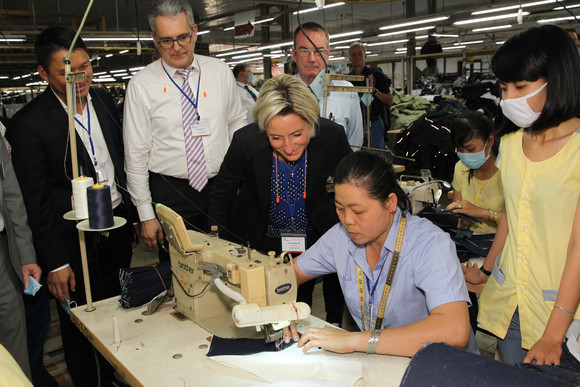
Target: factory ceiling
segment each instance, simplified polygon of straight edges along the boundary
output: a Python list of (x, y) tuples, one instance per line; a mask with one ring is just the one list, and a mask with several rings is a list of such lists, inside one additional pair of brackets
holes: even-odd
[[(553, 1), (433, 0), (393, 0), (389, 1), (367, 0), (342, 2), (326, 1), (326, 9), (300, 13), (301, 22), (315, 21), (324, 25), (331, 34), (332, 54), (338, 62), (353, 38), (367, 44), (368, 51), (375, 61), (394, 61), (413, 54), (413, 49), (422, 45), (428, 35), (439, 34), (439, 42), (450, 49), (445, 53), (461, 55), (465, 52), (493, 52), (501, 42), (514, 33), (548, 19), (568, 17), (572, 20), (552, 21), (563, 28), (574, 28), (579, 24), (571, 15), (580, 13), (579, 1)], [(263, 49), (267, 46), (290, 41), (292, 32), (298, 25), (296, 12), (299, 5), (299, 0), (244, 1), (240, 0), (191, 0), (200, 33), (195, 52), (208, 55), (219, 55), (230, 63), (235, 62), (234, 56), (224, 55), (229, 52), (244, 51), (250, 60), (253, 65), (260, 65), (264, 59), (256, 54), (269, 55), (273, 62), (288, 60), (290, 45)], [(60, 25), (78, 28), (88, 5), (89, 0), (0, 0), (0, 87), (17, 86), (39, 79), (34, 73), (37, 67), (33, 48), (36, 37), (43, 28)], [(142, 66), (150, 63), (153, 46), (146, 16), (149, 2), (140, 0), (95, 0), (90, 10), (82, 33), (98, 68), (104, 71)], [(232, 28), (241, 15), (254, 19), (254, 32), (252, 37), (236, 38)], [(395, 28), (382, 28), (406, 22), (422, 21), (435, 17), (441, 20)], [(299, 7), (302, 11), (316, 7), (313, 0), (304, 0)], [(433, 27), (417, 31), (397, 33), (417, 27)], [(349, 32), (354, 34), (342, 37), (332, 36)], [(470, 21), (484, 17), (492, 19), (476, 22)], [(515, 5), (522, 7), (518, 14), (518, 8), (508, 8)], [(479, 28), (492, 28), (480, 32)], [(138, 42), (141, 47), (138, 55)]]

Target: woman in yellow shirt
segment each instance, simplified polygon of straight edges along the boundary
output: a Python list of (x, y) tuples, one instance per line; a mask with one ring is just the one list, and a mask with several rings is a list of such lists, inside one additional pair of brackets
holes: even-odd
[(535, 361), (539, 364), (560, 365), (563, 340), (569, 327), (580, 323), (578, 304), (580, 297), (580, 214), (579, 198), (580, 188), (580, 119), (576, 118), (580, 111), (580, 56), (565, 31), (556, 26), (544, 25), (531, 28), (510, 38), (498, 49), (491, 62), (492, 70), (499, 80), (502, 91), (501, 107), (504, 115), (521, 129), (502, 137), (497, 165), (500, 171), (505, 201), (505, 215), (500, 220), (493, 244), (480, 272), (470, 265), (464, 270), (468, 281), (474, 283), (487, 282), (480, 298), (479, 323), (498, 337), (498, 347), (503, 360), (511, 363)]
[(453, 185), (453, 202), (446, 208), (454, 212), (469, 215), (478, 219), (481, 223), (472, 222), (461, 220), (461, 227), (468, 227), (473, 231), (479, 233), (496, 233), (497, 224), (504, 210), (503, 190), (499, 173), (495, 164), (498, 146), (498, 142), (492, 134), (494, 127), (493, 121), (480, 112), (470, 111), (457, 118), (451, 127), (451, 139), (456, 148), (456, 152), (460, 160), (455, 167)]

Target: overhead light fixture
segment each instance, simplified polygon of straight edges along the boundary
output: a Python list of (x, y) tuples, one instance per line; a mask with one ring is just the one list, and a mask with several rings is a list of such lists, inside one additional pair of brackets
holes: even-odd
[(233, 30), (235, 27), (236, 26), (233, 26), (229, 27), (223, 29), (224, 32), (227, 31)]
[(119, 69), (121, 70), (111, 70), (110, 73), (120, 73), (127, 72), (127, 70), (123, 69)]
[(242, 50), (227, 52), (224, 53), (224, 52), (214, 55), (217, 57), (223, 57), (233, 55), (240, 54), (248, 52), (247, 48)]
[(129, 50), (127, 49), (125, 50), (119, 51), (119, 54), (123, 54), (129, 52)]
[(139, 66), (141, 67), (130, 68), (129, 71), (134, 72), (132, 71), (136, 72), (146, 67), (144, 66)]
[(421, 40), (426, 39), (430, 36), (426, 35), (419, 35), (421, 36), (417, 36), (416, 35), (415, 40)]
[(273, 18), (269, 18), (260, 20), (254, 22), (254, 24), (259, 24), (272, 21), (275, 19)]
[(553, 10), (559, 10), (570, 9), (580, 7), (580, 4), (576, 4), (572, 5), (566, 5), (565, 9), (563, 6), (554, 8)]
[(262, 70), (265, 68), (261, 67), (256, 67), (256, 70)]
[[(408, 49), (407, 47), (404, 47), (400, 48), (396, 48), (396, 51), (407, 51)], [(415, 47), (416, 50), (420, 50), (422, 48), (420, 47)]]
[(380, 54), (368, 54), (367, 57), (372, 57), (377, 56)]
[(432, 29), (433, 29), (436, 27), (432, 25), (431, 26), (421, 27), (416, 28), (412, 29), (397, 31), (387, 33), (379, 34), (378, 37), (390, 36), (399, 34), (403, 34), (412, 32), (421, 31)]
[(406, 54), (406, 51), (396, 51), (395, 54), (396, 55)]
[(365, 31), (358, 30), (360, 31), (356, 31), (341, 33), (332, 35), (331, 34), (329, 38), (332, 40), (333, 39), (343, 37), (355, 35), (359, 35), (363, 33)]
[(457, 38), (460, 36), (457, 34), (451, 34), (437, 33), (433, 33), (432, 36), (435, 37), (446, 37), (453, 38)]
[(113, 78), (109, 77), (110, 78), (103, 78), (93, 79), (93, 82), (98, 83), (110, 82), (114, 82), (117, 81)]
[(348, 49), (351, 47), (349, 46), (335, 46), (334, 49)]
[(31, 76), (31, 74), (25, 74), (21, 76), (22, 79), (27, 78)]
[[(456, 25), (460, 25), (476, 23), (484, 22), (489, 21), (493, 21), (503, 19), (514, 18), (518, 17), (519, 13), (511, 13), (509, 14), (499, 15), (480, 18), (464, 20), (455, 22), (452, 24)], [(521, 15), (526, 16), (530, 13), (526, 11), (521, 13)]]
[(347, 43), (356, 41), (360, 41), (361, 38), (353, 38), (351, 39), (343, 40), (335, 42), (331, 42), (329, 45), (331, 46), (334, 45)]
[(466, 48), (466, 46), (464, 45), (460, 45), (456, 46), (444, 47), (441, 49), (446, 50), (459, 49)]
[(508, 6), (477, 11), (470, 13), (473, 15), (488, 14), (486, 13), (500, 12), (509, 10), (529, 7), (547, 4), (556, 2), (556, 0), (543, 0), (545, 1), (541, 1), (529, 3), (525, 3), (517, 5)]
[(496, 42), (496, 45), (501, 45), (506, 42), (504, 41), (499, 41), (501, 42)]
[(269, 53), (271, 54), (264, 54), (264, 57), (275, 58), (280, 58), (286, 56), (283, 54), (273, 54)]
[(368, 47), (375, 46), (392, 44), (405, 43), (409, 40), (407, 39), (401, 39), (403, 40), (399, 40), (382, 42), (368, 43), (367, 45)]
[(442, 17), (438, 17), (409, 22), (397, 24), (386, 26), (381, 27), (378, 29), (383, 30), (394, 29), (404, 27), (416, 25), (430, 23), (449, 19), (449, 16), (440, 16)]
[(568, 16), (566, 17), (554, 18), (537, 20), (538, 23), (554, 23), (564, 21), (575, 20), (575, 17), (573, 16)]
[(0, 43), (13, 42), (22, 42), (26, 41), (26, 36), (20, 35), (2, 35), (2, 37), (0, 37)]
[(107, 71), (105, 71), (103, 72), (93, 73), (93, 76), (97, 76), (105, 74), (107, 74)]
[(127, 76), (121, 78), (123, 79), (131, 79), (132, 77), (132, 75)]
[(202, 31), (198, 31), (197, 33), (198, 37), (200, 35), (202, 35), (210, 33), (210, 30), (206, 30)]
[(0, 76), (0, 79), (9, 79), (9, 77), (7, 76)]
[[(322, 9), (326, 9), (344, 5), (346, 3), (342, 2), (336, 2), (338, 3), (333, 3), (323, 6), (325, 7), (319, 8), (317, 7), (300, 10), (299, 12), (302, 16), (302, 14), (317, 11)], [(293, 11), (293, 15), (297, 15), (299, 11), (295, 11), (294, 13)]]
[(261, 57), (264, 55), (261, 53), (252, 53), (250, 54), (234, 56), (233, 55), (232, 59), (242, 59), (256, 57)]
[(288, 42), (285, 42), (271, 45), (260, 47), (258, 49), (259, 51), (273, 48), (278, 48), (286, 46), (290, 46), (294, 44), (293, 43), (292, 41)]
[(508, 25), (504, 25), (498, 26), (488, 27), (473, 29), (472, 32), (481, 32), (498, 30), (507, 29), (511, 28), (513, 26), (510, 24), (506, 24)]
[(338, 57), (330, 58), (329, 61), (343, 60), (346, 58), (342, 56), (343, 57)]
[(104, 56), (107, 58), (111, 57), (114, 55), (112, 54), (108, 54)]
[(153, 37), (140, 37), (139, 39), (136, 37), (87, 37), (83, 37), (84, 42), (89, 41), (140, 41), (153, 41)]
[(479, 40), (477, 41), (464, 41), (460, 43), (455, 43), (452, 45), (456, 46), (463, 45), (475, 44), (479, 44), (484, 42), (483, 40)]

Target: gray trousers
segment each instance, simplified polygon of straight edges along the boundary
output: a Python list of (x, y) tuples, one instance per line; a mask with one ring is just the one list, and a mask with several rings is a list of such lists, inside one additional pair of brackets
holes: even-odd
[(23, 300), (22, 285), (17, 274), (15, 273), (11, 263), (8, 251), (8, 245), (6, 237), (0, 233), (0, 342), (15, 359), (22, 369), (26, 376), (30, 379), (30, 371), (28, 358), (26, 329), (24, 305)]

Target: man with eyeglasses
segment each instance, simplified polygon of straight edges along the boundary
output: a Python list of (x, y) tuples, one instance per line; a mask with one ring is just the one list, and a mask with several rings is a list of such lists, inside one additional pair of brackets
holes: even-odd
[[(320, 112), (322, 116), (324, 99), (323, 92), (324, 71), (329, 64), (329, 35), (323, 26), (314, 22), (309, 22), (302, 24), (303, 32), (299, 26), (294, 32), (294, 45), (292, 53), (298, 72), (297, 76), (310, 88), (319, 101)], [(343, 126), (347, 136), (348, 141), (351, 146), (361, 146), (363, 142), (363, 122), (357, 93), (351, 92), (331, 92), (327, 99), (326, 117)], [(332, 85), (339, 86), (353, 86), (349, 81), (332, 81)], [(354, 151), (360, 149), (352, 147)]]
[(192, 9), (187, 0), (156, 0), (151, 6), (148, 17), (154, 43), (162, 58), (150, 64), (133, 77), (128, 86), (124, 114), (124, 137), (128, 186), (132, 199), (138, 210), (141, 223), (141, 235), (147, 245), (159, 251), (158, 241), (163, 242), (163, 233), (151, 204), (164, 203), (182, 216), (188, 228), (209, 232), (207, 209), (210, 188), (222, 162), (234, 131), (246, 124), (246, 117), (241, 105), (234, 78), (228, 66), (220, 60), (194, 54), (197, 32)]

